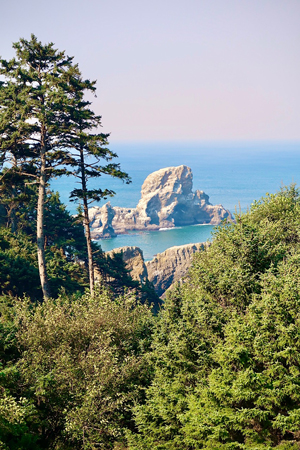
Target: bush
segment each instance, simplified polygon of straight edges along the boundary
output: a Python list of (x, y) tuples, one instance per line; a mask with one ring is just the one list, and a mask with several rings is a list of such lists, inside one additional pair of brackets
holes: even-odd
[(49, 300), (33, 308), (28, 302), (17, 303), (16, 311), (17, 340), (21, 355), (18, 362), (21, 384), (28, 398), (32, 400), (37, 412), (40, 425), (38, 433), (38, 442), (42, 448), (73, 448), (84, 449), (97, 447), (112, 448), (113, 443), (124, 441), (125, 430), (134, 428), (131, 409), (135, 402), (143, 398), (143, 387), (148, 384), (151, 371), (147, 359), (142, 355), (149, 346), (151, 337), (152, 317), (150, 310), (144, 305), (139, 304), (131, 297), (121, 297), (114, 300), (106, 291), (101, 291), (92, 299), (88, 294), (78, 299), (61, 297), (56, 300)]
[(155, 369), (154, 380), (146, 392), (146, 403), (135, 408), (136, 423), (140, 433), (129, 435), (130, 449), (140, 450), (153, 449), (181, 450), (216, 449), (243, 449), (300, 448), (300, 442), (300, 256), (300, 206), (298, 190), (293, 186), (274, 195), (269, 195), (252, 205), (250, 212), (236, 216), (236, 223), (224, 224), (216, 231), (213, 242), (208, 249), (196, 255), (187, 281), (167, 298), (154, 338), (152, 358)]

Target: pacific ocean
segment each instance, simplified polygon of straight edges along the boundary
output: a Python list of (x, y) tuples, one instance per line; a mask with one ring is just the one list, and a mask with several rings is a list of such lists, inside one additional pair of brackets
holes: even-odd
[[(139, 200), (141, 187), (146, 177), (154, 171), (164, 167), (177, 166), (183, 164), (191, 167), (193, 174), (193, 190), (199, 189), (209, 195), (211, 204), (221, 204), (233, 213), (237, 210), (246, 211), (254, 200), (258, 200), (267, 193), (276, 193), (281, 186), (299, 183), (300, 155), (300, 142), (289, 142), (276, 141), (272, 142), (190, 142), (112, 143), (109, 148), (118, 154), (119, 158), (114, 161), (120, 163), (122, 170), (126, 171), (132, 178), (132, 184), (126, 185), (119, 180), (104, 176), (94, 180), (90, 183), (91, 187), (111, 188), (117, 193), (114, 197), (101, 201), (99, 207), (109, 200), (113, 206), (135, 207)], [(204, 241), (211, 237), (212, 226), (192, 226), (163, 231), (144, 233), (133, 233), (106, 240), (100, 241), (103, 250), (107, 251), (117, 247), (128, 245), (136, 245), (143, 248), (145, 259), (151, 259), (153, 255), (171, 246)], [(61, 177), (55, 180), (50, 184), (52, 189), (59, 192), (61, 199), (72, 213), (76, 212), (76, 204), (69, 202), (69, 192), (76, 184), (72, 178)]]

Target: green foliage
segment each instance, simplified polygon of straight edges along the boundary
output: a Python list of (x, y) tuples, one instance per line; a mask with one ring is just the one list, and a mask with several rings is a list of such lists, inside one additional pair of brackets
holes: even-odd
[[(9, 215), (12, 223), (12, 232), (16, 229), (15, 211), (19, 198), (13, 179), (15, 175), (27, 178), (31, 176), (38, 187), (37, 220), (37, 242), (38, 266), (44, 299), (50, 297), (50, 287), (48, 279), (45, 250), (44, 225), (44, 206), (47, 184), (52, 177), (72, 173), (67, 166), (73, 163), (72, 152), (68, 147), (70, 137), (75, 128), (75, 123), (70, 114), (70, 108), (79, 107), (76, 98), (76, 92), (80, 91), (80, 97), (89, 86), (90, 82), (80, 83), (81, 75), (77, 65), (73, 65), (73, 58), (66, 56), (64, 52), (59, 52), (52, 43), (44, 45), (32, 33), (30, 41), (23, 38), (13, 44), (16, 54), (15, 58), (9, 61), (0, 60), (0, 73), (4, 79), (0, 86), (0, 160), (1, 164), (8, 161), (12, 164), (6, 170), (6, 177), (13, 188), (13, 208)], [(29, 172), (25, 170), (27, 166), (34, 169)], [(11, 108), (11, 96), (15, 100)]]
[[(90, 179), (99, 178), (104, 174), (121, 179), (128, 184), (131, 180), (127, 173), (121, 171), (120, 164), (111, 161), (117, 157), (117, 154), (108, 149), (108, 140), (109, 134), (106, 134), (97, 132), (101, 126), (101, 116), (95, 114), (91, 107), (91, 102), (84, 99), (84, 92), (95, 93), (96, 89), (96, 81), (84, 80), (79, 75), (74, 82), (73, 89), (72, 104), (68, 106), (68, 112), (72, 126), (66, 136), (68, 146), (73, 149), (68, 164), (70, 172), (79, 180), (79, 187), (73, 189), (70, 195), (71, 201), (81, 201), (85, 209), (89, 202), (95, 201), (99, 201), (115, 194), (112, 190), (102, 187), (90, 189), (88, 185)], [(84, 218), (88, 221), (88, 216)]]
[(226, 224), (218, 229), (215, 235), (214, 241), (208, 251), (200, 254), (195, 258), (191, 275), (191, 284), (196, 286), (200, 284), (199, 289), (225, 306), (232, 305), (241, 311), (250, 303), (253, 293), (259, 293), (261, 289), (260, 275), (271, 267), (276, 268), (277, 264), (288, 256), (290, 252), (299, 246), (300, 238), (300, 204), (298, 198), (298, 191), (292, 186), (290, 190), (283, 190), (279, 193), (270, 195), (252, 205), (250, 213), (236, 216), (236, 224)]
[[(71, 58), (55, 49), (52, 43), (44, 45), (33, 34), (30, 41), (23, 39), (13, 45), (17, 56), (10, 61), (0, 60), (0, 221), (0, 356), (0, 449), (28, 449), (123, 448), (126, 430), (135, 430), (131, 407), (144, 398), (144, 386), (149, 384), (151, 370), (146, 356), (151, 341), (152, 317), (150, 310), (136, 300), (132, 293), (145, 302), (151, 296), (156, 299), (154, 291), (132, 280), (121, 259), (105, 257), (99, 246), (91, 242), (89, 231), (88, 201), (99, 200), (115, 193), (104, 188), (89, 190), (87, 184), (89, 178), (108, 174), (130, 183), (128, 175), (120, 170), (119, 165), (111, 162), (117, 155), (106, 148), (108, 135), (96, 133), (102, 119), (89, 109), (91, 103), (83, 99), (84, 91), (94, 92), (96, 83), (82, 79), (80, 71)], [(83, 200), (85, 234), (83, 230), (82, 216), (72, 217), (60, 202), (58, 194), (47, 192), (49, 179), (63, 174), (78, 176), (82, 186), (71, 193), (72, 200)], [(93, 254), (104, 284), (110, 284), (110, 294), (103, 289), (93, 296)], [(88, 283), (87, 265), (89, 266), (91, 295), (82, 295)], [(111, 291), (123, 295), (114, 299)], [(42, 298), (49, 299), (42, 304), (37, 303)], [(30, 295), (30, 300), (24, 300), (24, 294)], [(37, 229), (37, 239), (32, 238)], [(50, 300), (50, 293), (56, 300)]]
[[(122, 258), (108, 259), (98, 252), (98, 261), (103, 281), (115, 283), (114, 289), (123, 295), (117, 298), (103, 289), (93, 297), (87, 295), (69, 298), (62, 296), (35, 306), (27, 300), (13, 302), (9, 296), (1, 302), (0, 339), (0, 429), (3, 448), (14, 449), (23, 441), (21, 448), (52, 449), (88, 449), (181, 450), (220, 449), (251, 450), (295, 450), (300, 448), (300, 270), (299, 199), (298, 192), (293, 186), (253, 204), (250, 213), (236, 217), (236, 224), (225, 224), (219, 228), (210, 247), (196, 256), (188, 278), (184, 284), (169, 293), (163, 308), (154, 323), (150, 310), (126, 293), (125, 286), (141, 295), (124, 268)], [(52, 252), (49, 270), (67, 285), (65, 265), (75, 268), (72, 236), (65, 233), (65, 243), (55, 220), (56, 208), (64, 218), (65, 210), (53, 195), (48, 210), (53, 212), (53, 231), (49, 231), (48, 250)], [(2, 229), (1, 250), (8, 255), (16, 245), (10, 231)], [(33, 244), (29, 241), (20, 245), (19, 256), (29, 258)]]
[(112, 448), (114, 442), (123, 442), (126, 428), (134, 429), (131, 410), (133, 403), (143, 398), (143, 386), (148, 383), (150, 370), (149, 365), (143, 354), (149, 346), (152, 324), (152, 315), (147, 307), (137, 304), (133, 298), (120, 298), (113, 301), (106, 291), (101, 291), (93, 299), (88, 295), (80, 298), (49, 300), (33, 309), (27, 302), (16, 304), (17, 341), (22, 355), (17, 364), (22, 383), (37, 412), (39, 421), (42, 425), (39, 429), (39, 442), (42, 448), (74, 448), (85, 449), (99, 447)]
[[(188, 450), (300, 450), (300, 202), (298, 189), (293, 185), (253, 203), (249, 213), (236, 215), (236, 223), (224, 223), (216, 232), (210, 247), (196, 255), (186, 282), (168, 295), (164, 307), (155, 322), (145, 301), (158, 300), (150, 285), (142, 286), (130, 277), (121, 255), (107, 257), (89, 236), (88, 202), (115, 194), (106, 188), (88, 189), (87, 180), (106, 174), (129, 181), (129, 177), (112, 161), (117, 155), (106, 148), (108, 135), (96, 132), (102, 117), (96, 116), (83, 96), (85, 91), (95, 92), (95, 82), (83, 79), (73, 59), (55, 49), (52, 43), (43, 46), (33, 34), (30, 41), (23, 39), (13, 45), (17, 56), (10, 61), (0, 60), (0, 195), (0, 418), (0, 450), (42, 449), (65, 450), (75, 449)], [(78, 177), (81, 185), (70, 194), (72, 199), (83, 203), (82, 214), (72, 217), (60, 202), (58, 194), (48, 193), (46, 188), (51, 177), (64, 174)], [(97, 265), (101, 284), (94, 296), (93, 263)], [(90, 278), (91, 295), (83, 294)], [(37, 245), (32, 237), (37, 227)], [(36, 304), (44, 296), (46, 302)], [(44, 294), (40, 287), (38, 268)]]
[(181, 449), (184, 441), (184, 435), (182, 429), (181, 417), (187, 409), (187, 400), (189, 393), (193, 391), (200, 378), (205, 377), (212, 363), (211, 351), (218, 342), (224, 320), (224, 311), (218, 304), (214, 305), (202, 298), (193, 298), (188, 292), (184, 293), (179, 288), (167, 297), (155, 331), (153, 343), (152, 363), (155, 368), (155, 374), (153, 382), (146, 392), (147, 403), (136, 408), (136, 423), (142, 435), (130, 435), (129, 439), (134, 449)]
[[(20, 167), (14, 167), (14, 166), (9, 169), (5, 167), (0, 174), (0, 202), (3, 210), (3, 221), (5, 221), (7, 226), (10, 227), (13, 232), (16, 232), (20, 228), (24, 218), (25, 209), (24, 207), (28, 205), (31, 210), (33, 209), (33, 201), (36, 197), (36, 186), (26, 183), (30, 182), (27, 178), (22, 175)], [(36, 207), (36, 203), (35, 201), (34, 207)]]
[(8, 229), (0, 228), (0, 291), (2, 294), (6, 293), (11, 295), (20, 296), (26, 293), (34, 299), (40, 297), (41, 294), (39, 277), (36, 260), (36, 247), (27, 236), (20, 232), (16, 234), (11, 233)]
[[(87, 244), (81, 219), (70, 214), (59, 198), (59, 194), (49, 191), (46, 198), (45, 211), (45, 218), (47, 225), (45, 232), (45, 246), (47, 267), (52, 296), (57, 297), (62, 287), (67, 294), (79, 291), (83, 293), (88, 284), (87, 259)], [(34, 235), (36, 226), (36, 204), (37, 198), (36, 189), (32, 188), (30, 202), (19, 206), (18, 211), (18, 233), (13, 233), (4, 227), (0, 227), (0, 293), (9, 293), (14, 296), (28, 295), (32, 300), (41, 299), (41, 294), (37, 265), (36, 248)], [(108, 286), (115, 294), (124, 294), (127, 290), (135, 291), (137, 296), (144, 302), (159, 304), (159, 300), (152, 287), (147, 284), (143, 285), (137, 281), (133, 280), (125, 266), (121, 254), (111, 257), (103, 253), (100, 246), (92, 241), (92, 248), (94, 255), (94, 261), (98, 272), (101, 276), (101, 282)]]
[(244, 316), (235, 315), (227, 323), (224, 330), (224, 339), (217, 345), (212, 354), (216, 367), (212, 369), (204, 383), (200, 382), (190, 400), (189, 409), (184, 419), (184, 432), (196, 449), (207, 444), (229, 449), (234, 441), (236, 448), (260, 448), (273, 447), (283, 439), (300, 440), (299, 430), (300, 426), (300, 318), (299, 314), (300, 300), (300, 253), (278, 264), (277, 271), (269, 270), (262, 278), (263, 288), (261, 294), (254, 297)]
[[(14, 234), (10, 230), (0, 227), (0, 293), (23, 297), (24, 294), (29, 295), (32, 300), (38, 300), (42, 298), (39, 276), (37, 265), (36, 246), (27, 235), (21, 232)], [(60, 249), (54, 245), (46, 250), (47, 263), (53, 295), (57, 296), (62, 287), (66, 292), (73, 293), (80, 290), (82, 293), (87, 285), (87, 272), (82, 265), (75, 261), (70, 260), (64, 255)]]
[(20, 375), (17, 367), (17, 363), (20, 356), (17, 343), (17, 327), (15, 323), (13, 309), (10, 297), (2, 297), (0, 300), (0, 448), (13, 450), (24, 449), (39, 449), (36, 445), (37, 438), (34, 432), (36, 413), (34, 406), (30, 400), (22, 395), (18, 387), (20, 384)]
[(74, 84), (80, 75), (78, 66), (73, 63), (73, 58), (68, 56), (54, 48), (54, 43), (43, 45), (32, 33), (30, 41), (23, 38), (12, 45), (17, 55), (10, 61), (0, 59), (0, 72), (4, 79), (0, 86), (0, 147), (2, 159), (11, 161), (15, 156), (17, 163), (25, 157), (28, 163), (32, 163), (36, 169), (35, 175), (38, 179), (43, 163), (42, 153), (46, 160), (47, 172), (46, 179), (67, 172), (62, 165), (68, 162), (67, 135), (72, 126), (67, 109), (72, 103)]
[(85, 81), (79, 76), (74, 85), (73, 107), (68, 108), (72, 124), (72, 128), (68, 134), (68, 141), (69, 145), (72, 149), (72, 156), (67, 165), (72, 167), (73, 173), (79, 180), (80, 187), (73, 190), (70, 195), (71, 201), (80, 201), (83, 211), (82, 219), (85, 227), (85, 231), (87, 246), (90, 289), (92, 296), (94, 293), (95, 283), (93, 250), (90, 229), (90, 222), (88, 206), (91, 202), (100, 200), (114, 195), (114, 191), (101, 187), (97, 189), (90, 189), (88, 185), (90, 178), (98, 178), (103, 174), (107, 174), (111, 176), (119, 178), (129, 183), (130, 179), (128, 175), (120, 170), (120, 165), (109, 161), (118, 156), (106, 147), (108, 143), (107, 138), (109, 136), (102, 133), (97, 133), (97, 129), (101, 126), (101, 116), (97, 116), (90, 108), (91, 103), (88, 101), (84, 101), (84, 91), (95, 92), (95, 82)]
[(300, 347), (300, 245), (300, 207), (298, 190), (293, 186), (253, 204), (249, 213), (237, 216), (235, 224), (225, 224), (218, 229), (210, 247), (196, 256), (188, 279), (185, 284), (167, 298), (154, 338), (152, 357), (155, 372), (152, 384), (146, 391), (146, 403), (135, 408), (136, 420), (140, 434), (129, 433), (130, 449), (141, 450), (153, 448), (160, 449), (243, 449), (300, 448), (300, 442)]
[(84, 234), (84, 230), (81, 222), (78, 218), (71, 215), (67, 210), (65, 205), (61, 203), (58, 192), (54, 193), (49, 191), (46, 198), (45, 211), (45, 220), (46, 224), (45, 235), (45, 244), (50, 250), (54, 245), (65, 256), (67, 260), (75, 262), (79, 260), (79, 259), (84, 261), (87, 259), (86, 252), (86, 242)]
[[(96, 81), (83, 80), (77, 64), (73, 64), (73, 58), (55, 49), (53, 43), (43, 45), (32, 33), (30, 41), (23, 38), (12, 45), (16, 52), (15, 58), (9, 61), (0, 59), (0, 75), (4, 78), (0, 83), (0, 168), (7, 164), (0, 176), (0, 200), (7, 212), (7, 221), (14, 233), (17, 229), (20, 204), (29, 201), (28, 192), (28, 184), (34, 184), (38, 187), (37, 218), (36, 222), (37, 238), (38, 266), (44, 298), (50, 297), (45, 251), (45, 232), (47, 222), (44, 207), (48, 182), (55, 176), (72, 175), (79, 179), (80, 186), (73, 190), (70, 195), (71, 199), (83, 202), (83, 223), (85, 227), (87, 257), (91, 293), (94, 289), (93, 255), (89, 225), (88, 202), (114, 195), (113, 191), (105, 188), (89, 189), (88, 182), (90, 178), (99, 177), (104, 174), (119, 178), (129, 183), (130, 179), (127, 173), (121, 171), (119, 164), (110, 162), (118, 156), (107, 148), (109, 135), (98, 132), (101, 122), (101, 116), (97, 116), (90, 108), (91, 102), (84, 99), (85, 93), (94, 93)], [(55, 229), (62, 233), (63, 227), (58, 223)]]
[(18, 400), (4, 391), (5, 392), (0, 393), (0, 450), (20, 450), (18, 449), (26, 450), (38, 450), (39, 448), (36, 443), (37, 437), (31, 432), (30, 427), (36, 414), (34, 406), (25, 398), (21, 398)]

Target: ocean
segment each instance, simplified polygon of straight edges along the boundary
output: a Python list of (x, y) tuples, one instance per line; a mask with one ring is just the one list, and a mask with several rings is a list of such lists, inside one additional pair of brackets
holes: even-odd
[[(276, 193), (282, 186), (294, 183), (299, 184), (300, 156), (300, 142), (192, 142), (111, 143), (110, 149), (117, 153), (119, 157), (115, 162), (119, 162), (123, 171), (127, 172), (132, 177), (132, 183), (128, 185), (119, 180), (104, 176), (89, 183), (91, 187), (100, 187), (113, 189), (117, 194), (113, 197), (102, 201), (99, 206), (103, 205), (106, 201), (110, 201), (113, 206), (135, 207), (139, 200), (141, 187), (146, 177), (154, 171), (166, 167), (184, 164), (190, 167), (193, 173), (193, 190), (199, 189), (209, 195), (211, 204), (221, 204), (233, 213), (237, 210), (246, 211), (254, 200), (258, 200), (267, 193)], [(199, 225), (145, 233), (132, 233), (105, 240), (99, 240), (104, 251), (128, 245), (136, 245), (142, 249), (146, 260), (152, 259), (155, 254), (163, 251), (171, 246), (204, 241), (211, 239), (214, 227), (207, 225)], [(62, 201), (67, 205), (71, 213), (76, 213), (76, 204), (69, 202), (69, 193), (75, 185), (74, 179), (62, 177), (52, 181), (51, 185), (52, 189), (59, 192)]]

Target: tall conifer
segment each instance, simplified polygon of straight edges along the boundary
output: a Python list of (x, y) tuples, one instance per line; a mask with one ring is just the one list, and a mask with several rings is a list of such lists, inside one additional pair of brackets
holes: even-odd
[[(24, 119), (27, 113), (26, 96), (27, 87), (25, 81), (8, 79), (0, 84), (0, 164), (2, 171), (0, 174), (0, 188), (1, 202), (6, 209), (7, 213), (7, 223), (10, 225), (12, 232), (16, 232), (17, 226), (17, 209), (20, 202), (24, 201), (25, 181), (34, 176), (34, 170), (28, 161), (31, 154), (29, 145), (27, 141), (30, 133), (30, 126)], [(16, 65), (12, 62), (9, 70), (14, 70)], [(2, 167), (6, 162), (6, 168)]]
[[(29, 146), (31, 153), (28, 161), (35, 166), (35, 176), (38, 187), (37, 220), (37, 239), (39, 271), (44, 298), (49, 298), (50, 292), (46, 267), (44, 245), (44, 209), (46, 185), (52, 176), (59, 175), (66, 173), (64, 166), (69, 160), (69, 152), (66, 148), (66, 134), (70, 127), (70, 121), (68, 120), (67, 107), (72, 98), (73, 82), (80, 74), (77, 66), (73, 64), (73, 58), (55, 49), (53, 43), (42, 45), (33, 34), (30, 41), (23, 39), (12, 45), (16, 51), (16, 58), (9, 61), (1, 60), (0, 73), (5, 76), (5, 81), (1, 86), (1, 141), (0, 145), (2, 157), (11, 150), (7, 144), (11, 135), (11, 125), (14, 121), (13, 114), (18, 115), (17, 128), (20, 137), (20, 141), (24, 146)], [(11, 85), (18, 89), (18, 105), (16, 111), (9, 107), (8, 95)]]
[[(46, 187), (51, 177), (65, 174), (74, 175), (79, 179), (80, 187), (71, 191), (71, 199), (82, 201), (84, 223), (87, 243), (90, 286), (92, 295), (94, 290), (94, 274), (88, 205), (90, 201), (97, 201), (115, 194), (111, 189), (88, 189), (88, 180), (106, 174), (130, 182), (128, 175), (121, 171), (119, 164), (109, 162), (118, 155), (106, 148), (108, 134), (98, 133), (101, 122), (101, 116), (97, 116), (90, 108), (91, 103), (83, 98), (86, 91), (95, 92), (95, 81), (83, 80), (77, 65), (72, 64), (74, 59), (55, 49), (53, 43), (43, 45), (33, 34), (30, 41), (23, 39), (13, 45), (17, 57), (9, 61), (0, 60), (0, 74), (6, 78), (0, 84), (0, 163), (9, 162), (10, 166), (3, 175), (2, 180), (12, 187), (16, 180), (32, 179), (38, 189), (37, 214), (37, 239), (39, 271), (44, 298), (48, 298), (50, 294), (45, 257), (44, 218)], [(16, 197), (16, 192), (11, 194)]]
[(90, 222), (88, 211), (89, 204), (94, 201), (99, 201), (115, 194), (113, 190), (104, 188), (89, 189), (88, 184), (90, 179), (97, 178), (104, 174), (121, 179), (129, 184), (130, 179), (127, 173), (120, 170), (120, 164), (109, 162), (118, 155), (107, 148), (109, 134), (100, 133), (99, 128), (101, 125), (101, 116), (96, 115), (90, 108), (91, 102), (84, 100), (84, 94), (86, 91), (95, 92), (95, 81), (83, 80), (80, 77), (74, 87), (74, 102), (73, 107), (69, 109), (70, 119), (72, 122), (72, 127), (69, 134), (69, 144), (72, 149), (73, 160), (70, 164), (73, 168), (73, 174), (79, 181), (80, 188), (74, 188), (70, 195), (71, 200), (76, 200), (82, 203), (83, 209), (83, 220), (85, 231), (87, 244), (89, 277), (91, 294), (93, 295), (94, 289), (94, 273), (93, 254), (91, 241)]

